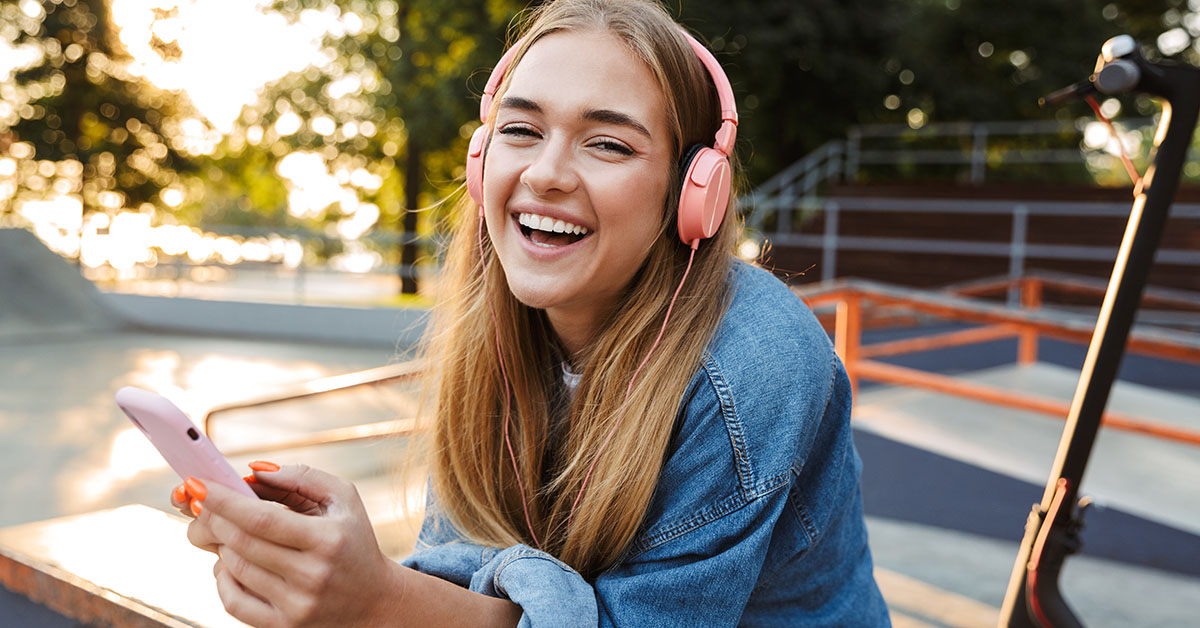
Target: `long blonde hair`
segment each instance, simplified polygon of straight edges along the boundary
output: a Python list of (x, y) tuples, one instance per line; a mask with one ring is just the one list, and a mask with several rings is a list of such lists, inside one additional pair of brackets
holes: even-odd
[[(681, 400), (726, 307), (729, 265), (738, 230), (731, 202), (717, 235), (701, 244), (660, 343), (626, 395), (627, 385), (657, 336), (673, 293), (683, 275), (690, 250), (677, 238), (675, 220), (680, 174), (673, 169), (660, 232), (619, 307), (605, 322), (579, 365), (583, 377), (570, 401), (561, 384), (563, 351), (543, 311), (524, 306), (510, 292), (502, 269), (480, 224), (478, 206), (464, 195), (456, 208), (457, 225), (446, 255), (441, 296), (426, 347), (434, 405), (430, 474), (438, 506), (458, 530), (477, 543), (493, 546), (536, 543), (589, 578), (620, 560), (642, 523), (662, 468)], [(718, 100), (711, 79), (671, 18), (657, 3), (631, 0), (557, 0), (531, 13), (514, 68), (530, 45), (551, 32), (605, 30), (622, 40), (651, 70), (664, 93), (677, 156), (694, 143), (711, 144), (720, 121)], [(503, 439), (506, 403), (510, 406), (510, 431), (519, 481)], [(571, 510), (593, 463), (594, 469), (576, 509)], [(500, 355), (512, 392), (507, 401)], [(601, 451), (601, 443), (616, 424), (610, 443)], [(533, 531), (526, 522), (526, 505)]]

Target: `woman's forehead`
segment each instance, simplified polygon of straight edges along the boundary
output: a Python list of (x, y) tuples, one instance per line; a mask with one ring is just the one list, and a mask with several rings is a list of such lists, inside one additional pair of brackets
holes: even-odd
[(575, 112), (602, 110), (622, 112), (639, 119), (648, 126), (666, 125), (665, 99), (653, 72), (627, 45), (613, 34), (599, 30), (583, 31), (558, 31), (545, 36), (533, 43), (514, 69), (504, 100), (534, 103), (544, 111)]

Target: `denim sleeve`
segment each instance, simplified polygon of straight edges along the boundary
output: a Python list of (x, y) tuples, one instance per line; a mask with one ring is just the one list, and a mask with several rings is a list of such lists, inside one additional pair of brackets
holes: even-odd
[(598, 625), (596, 593), (592, 586), (570, 567), (547, 553), (524, 545), (518, 545), (503, 549), (482, 546), (464, 542), (446, 519), (438, 515), (435, 504), (431, 500), (415, 553), (401, 561), (405, 566), (455, 583), (477, 593), (508, 599), (522, 607), (522, 614), (518, 628), (592, 627)]
[[(519, 628), (639, 626), (736, 626), (757, 576), (771, 538), (771, 522), (785, 506), (787, 489), (782, 485), (769, 496), (740, 503), (734, 500), (708, 516), (722, 519), (721, 530), (732, 530), (729, 535), (686, 534), (600, 575), (592, 584), (564, 563), (542, 551), (523, 545), (500, 549), (480, 546), (457, 540), (421, 548), (402, 562), (407, 566), (446, 579), (479, 593), (509, 599), (523, 608)], [(431, 522), (427, 516), (427, 525), (445, 525), (445, 521)]]

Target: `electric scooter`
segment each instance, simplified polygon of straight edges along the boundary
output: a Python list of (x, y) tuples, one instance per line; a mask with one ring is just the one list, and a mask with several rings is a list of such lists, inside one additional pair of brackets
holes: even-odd
[(1142, 56), (1135, 41), (1125, 34), (1106, 41), (1091, 77), (1041, 99), (1044, 107), (1098, 94), (1113, 95), (1143, 93), (1163, 100), (1163, 107), (1153, 144), (1153, 162), (1135, 186), (1132, 209), (1045, 492), (1040, 503), (1033, 506), (1003, 604), (998, 625), (1002, 628), (1077, 628), (1082, 626), (1060, 593), (1058, 580), (1065, 560), (1080, 548), (1080, 535), (1087, 498), (1079, 499), (1080, 484), (1143, 292), (1180, 180), (1180, 176), (1200, 113), (1200, 69), (1167, 61), (1151, 61)]

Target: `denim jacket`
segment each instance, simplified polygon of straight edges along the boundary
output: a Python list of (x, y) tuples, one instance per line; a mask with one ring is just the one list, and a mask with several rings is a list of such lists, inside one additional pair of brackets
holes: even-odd
[(522, 607), (521, 627), (600, 626), (787, 626), (792, 627), (889, 626), (888, 613), (874, 579), (859, 489), (860, 462), (850, 437), (850, 384), (825, 332), (805, 305), (771, 274), (738, 261), (731, 266), (732, 300), (681, 403), (669, 452), (643, 525), (623, 561), (590, 581), (547, 553), (522, 545), (505, 548), (476, 546), (459, 536), (431, 501), (415, 551), (403, 564), (487, 595), (508, 598)]

